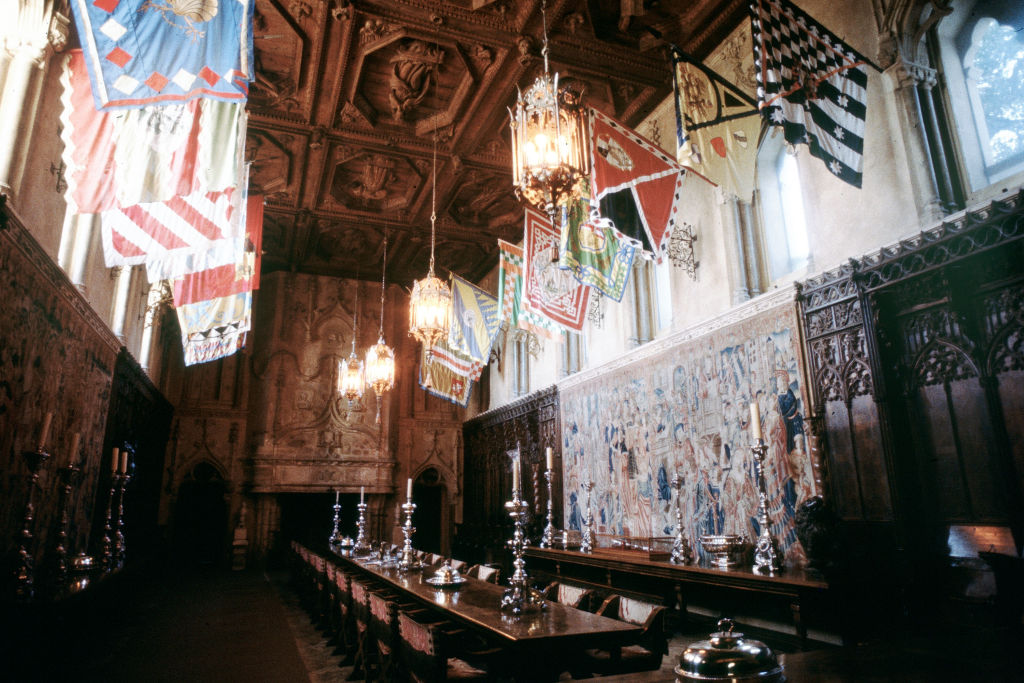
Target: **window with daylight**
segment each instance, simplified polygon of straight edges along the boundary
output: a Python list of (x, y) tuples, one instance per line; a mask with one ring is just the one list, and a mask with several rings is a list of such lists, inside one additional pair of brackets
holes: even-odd
[(565, 330), (562, 348), (562, 375), (567, 376), (579, 372), (582, 366), (583, 345), (581, 333)]
[(940, 60), (959, 149), (960, 160), (970, 191), (979, 190), (1024, 171), (1024, 7), (1018, 1), (964, 3), (938, 25), (937, 36)]
[(647, 258), (638, 257), (634, 258), (631, 276), (627, 287), (632, 307), (633, 334), (629, 340), (635, 345), (641, 345), (650, 341), (654, 338), (656, 327), (656, 315), (657, 311), (654, 262)]
[(808, 267), (810, 254), (807, 227), (804, 212), (804, 199), (800, 181), (797, 155), (792, 148), (785, 143), (783, 135), (774, 127), (765, 137), (758, 152), (757, 167), (760, 192), (761, 211), (770, 278), (775, 281), (793, 272)]
[(529, 393), (529, 372), (530, 368), (528, 342), (528, 334), (517, 330), (512, 342), (512, 392), (515, 397), (523, 396)]

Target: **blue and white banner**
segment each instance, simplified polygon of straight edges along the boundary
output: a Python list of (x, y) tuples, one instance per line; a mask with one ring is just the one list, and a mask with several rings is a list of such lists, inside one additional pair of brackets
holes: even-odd
[(180, 103), (198, 97), (245, 102), (249, 83), (253, 78), (253, 22), (254, 0), (71, 0), (72, 9), (86, 59), (97, 109), (136, 108), (148, 105)]

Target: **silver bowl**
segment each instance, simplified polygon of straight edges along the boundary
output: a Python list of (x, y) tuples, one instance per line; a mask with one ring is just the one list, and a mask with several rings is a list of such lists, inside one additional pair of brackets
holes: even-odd
[(733, 567), (739, 564), (737, 556), (746, 543), (745, 536), (730, 534), (706, 534), (699, 537), (699, 541), (703, 549), (712, 556), (712, 564), (718, 568), (726, 568)]

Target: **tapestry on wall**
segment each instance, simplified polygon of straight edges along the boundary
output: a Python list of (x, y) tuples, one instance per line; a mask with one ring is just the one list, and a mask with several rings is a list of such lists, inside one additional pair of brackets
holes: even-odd
[(813, 493), (813, 475), (803, 427), (804, 393), (799, 370), (802, 360), (797, 334), (797, 311), (789, 302), (680, 343), (648, 357), (561, 389), (563, 460), (565, 479), (565, 518), (569, 528), (579, 529), (585, 501), (582, 485), (588, 479), (595, 482), (591, 501), (598, 533), (662, 537), (675, 534), (675, 502), (670, 481), (677, 471), (683, 479), (682, 495), (685, 532), (696, 551), (703, 554), (697, 538), (703, 534), (735, 533), (756, 540), (758, 499), (753, 458), (750, 451), (750, 401), (757, 400), (769, 449), (765, 469), (771, 530), (789, 560), (797, 560), (802, 551), (796, 541), (792, 517), (798, 504)]

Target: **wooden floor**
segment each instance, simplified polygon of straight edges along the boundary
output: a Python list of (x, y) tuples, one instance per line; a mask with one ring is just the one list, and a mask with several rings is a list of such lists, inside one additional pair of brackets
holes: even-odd
[[(38, 604), (29, 610), (8, 608), (0, 622), (0, 681), (151, 682), (301, 682), (330, 683), (344, 681), (352, 671), (342, 666), (291, 590), (285, 573), (149, 567), (146, 572), (130, 570), (101, 583), (86, 596), (57, 607)], [(993, 642), (989, 634), (979, 634), (975, 643), (958, 637), (945, 643), (922, 638), (855, 649), (834, 649), (803, 653), (781, 653), (788, 681), (921, 681), (1020, 680), (1011, 655), (1018, 649), (1010, 642)], [(699, 632), (675, 634), (660, 671), (601, 679), (607, 681), (675, 681), (672, 668), (689, 643), (707, 638), (706, 625)]]

